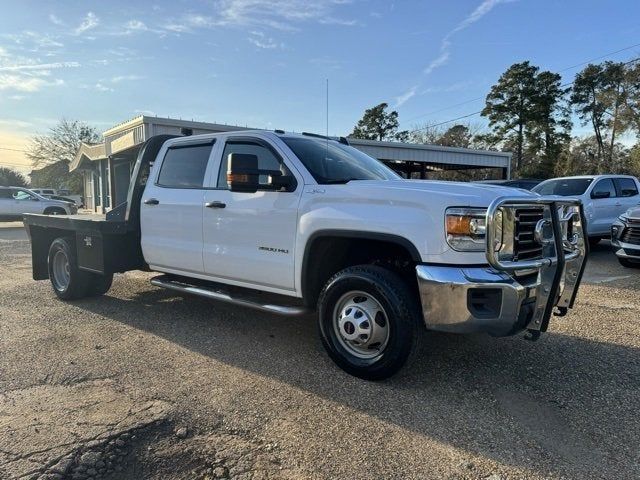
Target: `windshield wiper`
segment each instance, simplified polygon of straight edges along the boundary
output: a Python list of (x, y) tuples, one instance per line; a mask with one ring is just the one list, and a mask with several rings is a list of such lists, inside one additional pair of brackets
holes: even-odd
[(333, 179), (324, 181), (323, 184), (345, 184), (351, 181), (358, 180), (362, 180), (358, 178), (347, 178), (345, 179)]

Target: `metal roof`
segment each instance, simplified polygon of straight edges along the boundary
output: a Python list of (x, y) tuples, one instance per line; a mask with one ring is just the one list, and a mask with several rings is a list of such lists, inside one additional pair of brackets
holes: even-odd
[(378, 159), (387, 161), (410, 162), (446, 165), (462, 165), (483, 168), (509, 168), (512, 154), (507, 152), (502, 152), (449, 147), (423, 144), (412, 144), (397, 142), (386, 142), (348, 138), (350, 145)]

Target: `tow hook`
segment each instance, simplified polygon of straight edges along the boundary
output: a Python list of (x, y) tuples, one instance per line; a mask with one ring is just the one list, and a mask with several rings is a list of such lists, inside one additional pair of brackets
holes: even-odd
[(524, 338), (525, 340), (533, 342), (537, 341), (541, 335), (541, 332), (538, 330), (532, 330), (530, 329), (525, 333)]

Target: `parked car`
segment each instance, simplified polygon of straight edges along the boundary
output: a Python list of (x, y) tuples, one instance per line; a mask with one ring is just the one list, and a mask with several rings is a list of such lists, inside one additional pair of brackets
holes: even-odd
[(144, 269), (161, 273), (150, 281), (155, 286), (279, 314), (294, 315), (317, 310), (318, 331), (328, 355), (345, 371), (368, 380), (387, 378), (401, 368), (415, 345), (419, 328), (457, 333), (482, 332), (501, 337), (525, 331), (532, 341), (546, 330), (553, 311), (562, 316), (572, 307), (585, 264), (584, 222), (579, 200), (545, 197), (512, 188), (465, 183), (405, 180), (377, 160), (348, 145), (347, 140), (275, 131), (244, 131), (181, 137), (163, 135), (150, 138), (142, 147), (135, 164), (127, 200), (108, 213), (105, 220), (27, 215), (24, 220), (32, 245), (33, 279), (50, 279), (55, 294), (64, 301), (108, 292), (115, 272)]
[(640, 207), (635, 207), (628, 210), (615, 221), (611, 227), (611, 243), (615, 253), (621, 265), (630, 268), (640, 268)]
[(519, 179), (503, 180), (498, 179), (494, 180), (484, 180), (476, 182), (477, 183), (491, 184), (504, 186), (508, 187), (519, 188), (527, 190), (531, 190), (540, 183), (542, 182), (542, 180), (536, 179)]
[(37, 188), (30, 190), (42, 196), (49, 198), (66, 201), (70, 201), (75, 203), (79, 207), (83, 207), (83, 197), (80, 195), (73, 195), (70, 190), (66, 189), (56, 189), (48, 187), (46, 188)]
[(77, 213), (77, 208), (73, 202), (69, 202), (50, 199), (37, 194), (25, 188), (17, 187), (0, 187), (0, 219), (5, 220), (21, 220), (24, 214), (31, 213), (49, 215), (71, 215)]
[(639, 194), (640, 184), (636, 177), (624, 175), (594, 175), (590, 176), (581, 176), (565, 177), (546, 180), (531, 190), (543, 196), (553, 195), (580, 198), (584, 206), (587, 233), (591, 244), (596, 245), (602, 238), (609, 237), (611, 226), (616, 218), (630, 208), (640, 204), (640, 198)]

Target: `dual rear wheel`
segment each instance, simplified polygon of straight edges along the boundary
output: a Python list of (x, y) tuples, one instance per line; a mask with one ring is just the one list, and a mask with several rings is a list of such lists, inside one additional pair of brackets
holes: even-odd
[(102, 275), (80, 270), (78, 266), (74, 243), (71, 238), (65, 237), (55, 239), (50, 246), (48, 258), (48, 266), (49, 276), (55, 295), (64, 300), (72, 300), (90, 296), (104, 295), (110, 288), (113, 280), (113, 274)]

